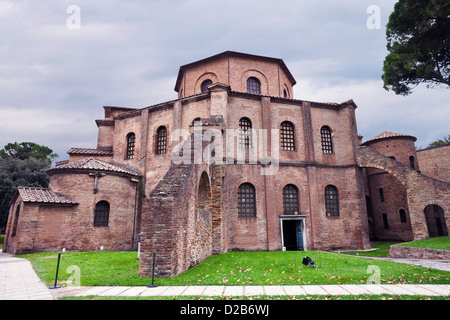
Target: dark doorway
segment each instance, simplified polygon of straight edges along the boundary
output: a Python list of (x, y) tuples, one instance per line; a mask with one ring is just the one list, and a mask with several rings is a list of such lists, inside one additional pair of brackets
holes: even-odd
[(303, 225), (302, 220), (282, 220), (283, 230), (283, 244), (287, 251), (293, 251), (304, 250), (303, 237)]
[(438, 205), (433, 204), (427, 206), (424, 210), (428, 231), (430, 237), (448, 236), (447, 226), (445, 221), (444, 210)]

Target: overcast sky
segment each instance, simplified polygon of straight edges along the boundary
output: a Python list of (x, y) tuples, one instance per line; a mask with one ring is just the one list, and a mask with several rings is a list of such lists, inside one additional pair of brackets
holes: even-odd
[[(77, 1), (45, 0), (0, 0), (0, 149), (8, 142), (32, 141), (50, 147), (61, 156), (59, 160), (68, 159), (67, 150), (73, 147), (96, 148), (97, 128), (94, 120), (103, 118), (103, 106), (145, 107), (177, 98), (174, 88), (179, 66), (229, 50), (283, 59), (297, 81), (294, 91), (294, 99), (327, 102), (340, 102), (353, 99), (358, 106), (356, 113), (359, 134), (364, 136), (364, 141), (386, 131), (408, 134), (417, 137), (416, 147), (425, 147), (430, 142), (450, 134), (450, 91), (445, 88), (428, 89), (425, 85), (419, 85), (409, 97), (397, 96), (391, 91), (384, 90), (381, 78), (383, 61), (386, 54), (385, 26), (396, 0), (309, 0), (94, 0)], [(379, 7), (379, 15), (371, 9)], [(79, 16), (72, 8), (79, 8)]]

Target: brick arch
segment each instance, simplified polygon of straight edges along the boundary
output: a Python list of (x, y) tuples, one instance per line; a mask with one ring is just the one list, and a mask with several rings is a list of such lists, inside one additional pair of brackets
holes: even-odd
[(257, 78), (260, 82), (261, 86), (261, 95), (269, 95), (269, 83), (267, 77), (261, 72), (257, 70), (251, 69), (249, 69), (242, 74), (241, 83), (241, 87), (243, 92), (247, 92), (247, 80), (252, 77), (253, 77)]
[(207, 72), (200, 76), (195, 82), (193, 90), (194, 94), (200, 94), (201, 92), (201, 84), (206, 80), (211, 80), (213, 84), (218, 82), (218, 78), (216, 74), (211, 72)]
[(450, 211), (450, 207), (445, 203), (439, 199), (431, 199), (433, 200), (425, 201), (424, 204), (424, 208), (430, 205), (436, 205), (440, 207), (444, 210), (445, 213), (448, 213)]
[(356, 157), (357, 163), (359, 167), (379, 169), (384, 171), (390, 174), (396, 178), (403, 186), (407, 187), (408, 185), (406, 174), (407, 169), (412, 170), (407, 167), (391, 158), (387, 157), (368, 147), (358, 147), (356, 150)]
[(430, 177), (423, 175), (419, 172), (405, 165), (379, 153), (369, 147), (362, 146), (355, 149), (356, 162), (359, 167), (380, 169), (389, 173), (399, 180), (402, 185), (405, 186), (412, 231), (414, 240), (421, 240), (429, 237), (425, 219), (424, 210), (427, 206), (433, 202), (437, 204), (444, 210), (447, 229), (450, 224), (450, 214), (447, 213), (450, 206), (450, 183), (434, 179)]
[(196, 205), (197, 209), (208, 210), (210, 210), (211, 204), (211, 192), (210, 179), (206, 171), (203, 171), (199, 179), (197, 189), (197, 201)]

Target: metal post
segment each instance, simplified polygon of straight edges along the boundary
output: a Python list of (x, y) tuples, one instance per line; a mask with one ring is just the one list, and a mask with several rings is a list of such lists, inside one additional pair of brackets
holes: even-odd
[(153, 252), (153, 260), (152, 275), (152, 284), (147, 286), (147, 287), (152, 288), (158, 287), (158, 286), (154, 284), (154, 278), (155, 264), (155, 260), (156, 252)]
[(297, 270), (296, 257), (296, 251), (294, 251), (294, 255), (295, 267), (295, 272), (299, 271)]
[(60, 252), (58, 255), (58, 260), (57, 264), (55, 280), (54, 285), (53, 287), (49, 287), (49, 289), (54, 289), (61, 288), (61, 286), (57, 286), (57, 281), (59, 269), (61, 254)]

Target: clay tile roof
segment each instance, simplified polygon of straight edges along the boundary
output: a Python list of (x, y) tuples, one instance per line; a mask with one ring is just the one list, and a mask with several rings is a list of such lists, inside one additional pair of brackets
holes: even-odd
[(40, 203), (59, 204), (78, 204), (78, 203), (63, 195), (54, 192), (47, 188), (25, 187), (19, 187), (17, 190), (21, 197), (24, 202)]
[(66, 170), (70, 169), (77, 170), (86, 170), (105, 171), (118, 173), (130, 175), (138, 176), (138, 173), (135, 169), (129, 168), (115, 164), (110, 163), (96, 159), (91, 158), (84, 159), (60, 165), (54, 168), (47, 170), (47, 172), (54, 172), (60, 170)]
[(416, 138), (415, 137), (408, 135), (396, 133), (386, 131), (365, 142), (366, 143), (372, 141), (384, 139), (389, 138), (402, 137), (406, 138), (410, 138), (414, 140), (415, 142)]
[(113, 155), (113, 152), (110, 150), (95, 149), (83, 148), (72, 148), (67, 151), (68, 154), (72, 154), (91, 155), (103, 155), (108, 156)]

